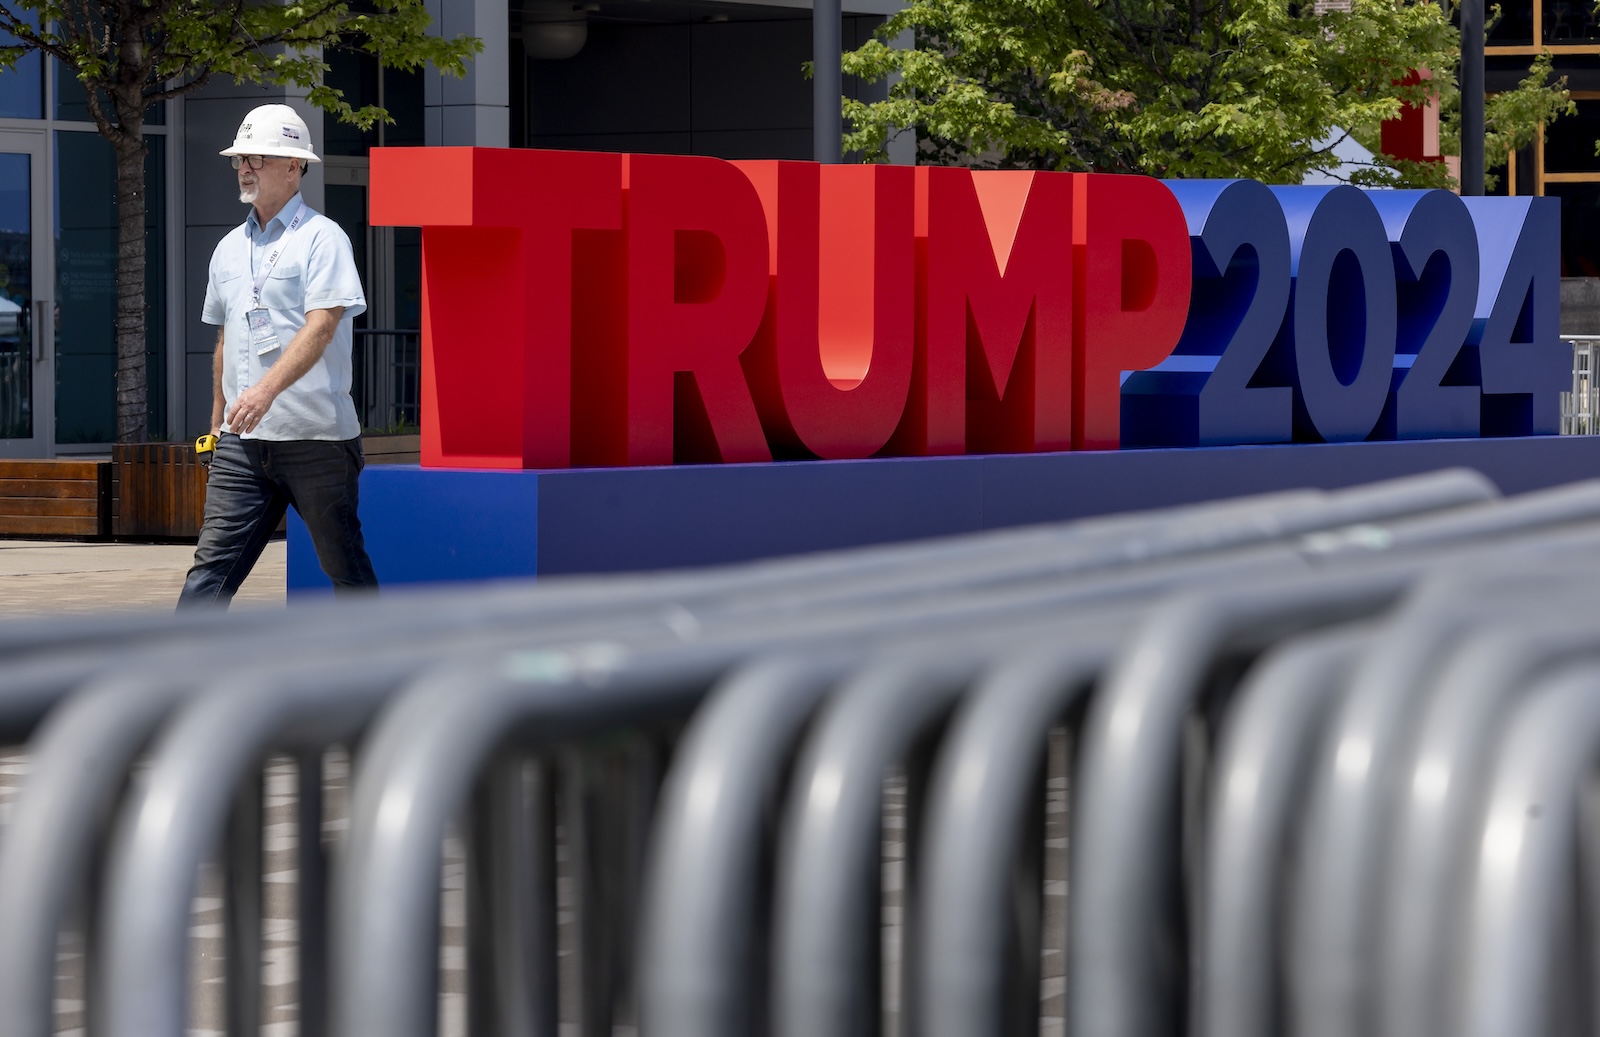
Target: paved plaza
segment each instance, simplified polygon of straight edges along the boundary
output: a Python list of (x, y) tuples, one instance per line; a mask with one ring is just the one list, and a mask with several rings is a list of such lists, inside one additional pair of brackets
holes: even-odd
[[(194, 551), (192, 544), (159, 544), (22, 540), (0, 540), (0, 618), (31, 615), (112, 611), (170, 611), (175, 604)], [(274, 540), (235, 598), (235, 608), (282, 607), (285, 601), (286, 573), (286, 542)]]

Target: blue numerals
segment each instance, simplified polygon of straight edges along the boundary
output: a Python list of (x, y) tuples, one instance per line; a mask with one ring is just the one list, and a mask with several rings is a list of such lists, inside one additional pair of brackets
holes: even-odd
[(1570, 353), (1559, 338), (1559, 200), (1552, 198), (1461, 198), (1444, 191), (1363, 191), (1348, 187), (1265, 187), (1252, 181), (1168, 181), (1188, 222), (1193, 252), (1193, 295), (1184, 336), (1167, 362), (1123, 379), (1123, 446), (1173, 446), (1554, 434), (1559, 424), (1558, 395), (1570, 382)]

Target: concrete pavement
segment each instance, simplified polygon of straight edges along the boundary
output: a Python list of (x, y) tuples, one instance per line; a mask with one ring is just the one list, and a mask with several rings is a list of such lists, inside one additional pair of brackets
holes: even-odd
[[(171, 611), (193, 556), (193, 545), (19, 540), (0, 540), (0, 618), (27, 615), (116, 611)], [(285, 600), (286, 576), (286, 543), (278, 539), (270, 544), (235, 599), (235, 607), (283, 607)]]

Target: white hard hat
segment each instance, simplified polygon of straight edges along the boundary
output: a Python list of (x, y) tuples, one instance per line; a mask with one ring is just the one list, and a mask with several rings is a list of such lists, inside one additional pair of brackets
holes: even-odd
[(313, 151), (309, 132), (305, 122), (290, 106), (282, 104), (265, 104), (257, 107), (247, 114), (240, 125), (232, 146), (219, 152), (223, 156), (250, 155), (283, 156), (321, 162)]

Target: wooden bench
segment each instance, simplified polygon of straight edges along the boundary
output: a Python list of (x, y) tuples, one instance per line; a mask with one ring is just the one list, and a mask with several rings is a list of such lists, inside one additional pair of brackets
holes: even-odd
[(363, 451), (366, 463), (370, 465), (393, 464), (414, 464), (420, 461), (420, 434), (403, 435), (369, 435), (363, 437)]
[[(205, 507), (205, 476), (189, 443), (146, 443), (113, 446), (113, 479), (110, 535), (121, 538), (197, 539)], [(419, 435), (371, 437), (363, 442), (368, 464), (416, 463), (420, 449)]]
[(198, 538), (205, 504), (205, 473), (197, 461), (191, 443), (140, 443), (114, 445), (112, 458), (113, 478), (111, 532), (115, 537), (178, 539)]
[(0, 536), (77, 537), (105, 537), (111, 532), (111, 463), (103, 460), (39, 460), (0, 460)]
[[(198, 537), (205, 503), (205, 478), (189, 443), (145, 443), (114, 446), (112, 460), (36, 459), (0, 460), (0, 537), (93, 537), (192, 539)], [(419, 455), (419, 436), (374, 437), (366, 442), (368, 464), (415, 463)]]

